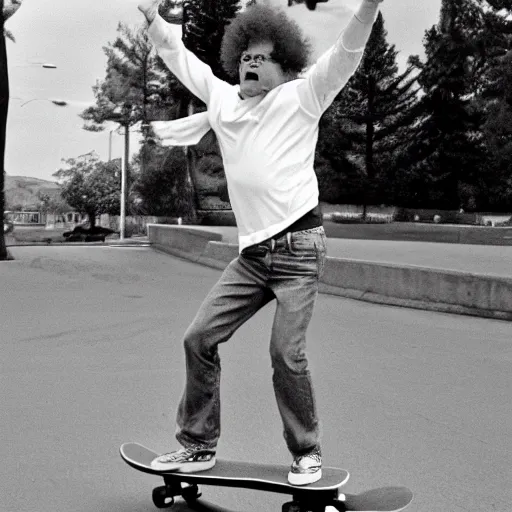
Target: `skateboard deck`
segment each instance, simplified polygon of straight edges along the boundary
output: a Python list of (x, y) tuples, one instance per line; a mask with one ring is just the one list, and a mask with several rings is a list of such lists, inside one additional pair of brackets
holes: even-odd
[(359, 494), (349, 494), (341, 495), (340, 500), (345, 508), (337, 508), (337, 510), (342, 511), (375, 512), (398, 512), (405, 509), (413, 500), (413, 493), (406, 487), (384, 487), (363, 492)]
[[(412, 494), (407, 488), (391, 488), (379, 489), (356, 495), (345, 494), (340, 500), (340, 488), (349, 480), (349, 474), (346, 470), (329, 467), (322, 467), (322, 478), (317, 482), (304, 486), (292, 486), (287, 481), (289, 466), (251, 463), (218, 459), (213, 469), (196, 473), (165, 472), (153, 469), (150, 462), (159, 454), (137, 443), (124, 443), (120, 449), (120, 455), (127, 464), (140, 471), (162, 477), (165, 485), (153, 489), (153, 503), (159, 508), (171, 507), (174, 503), (174, 498), (180, 496), (190, 505), (194, 504), (201, 495), (198, 485), (220, 486), (251, 489), (290, 495), (294, 501), (283, 504), (282, 512), (324, 512), (327, 506), (331, 506), (340, 511), (356, 510), (376, 512), (381, 511), (401, 511), (412, 499)], [(381, 508), (373, 507), (378, 500), (382, 500)]]

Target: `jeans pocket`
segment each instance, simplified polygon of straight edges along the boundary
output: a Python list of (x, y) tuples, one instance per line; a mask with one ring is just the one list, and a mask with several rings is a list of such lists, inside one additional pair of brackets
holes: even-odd
[(317, 269), (317, 276), (319, 280), (321, 279), (324, 274), (325, 269), (326, 257), (326, 248), (325, 241), (324, 237), (319, 237), (319, 240), (314, 244), (316, 253)]

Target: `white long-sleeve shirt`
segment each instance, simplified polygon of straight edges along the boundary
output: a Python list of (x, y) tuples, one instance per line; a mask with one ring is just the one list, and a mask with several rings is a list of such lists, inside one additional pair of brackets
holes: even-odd
[(237, 222), (239, 237), (239, 250), (262, 241), (282, 231), (318, 205), (318, 185), (314, 169), (315, 148), (317, 143), (320, 118), (358, 67), (377, 9), (376, 4), (370, 3), (371, 20), (370, 24), (352, 20), (337, 41), (307, 72), (304, 77), (287, 82), (264, 94), (242, 100), (239, 95), (240, 87), (231, 85), (217, 78), (208, 66), (187, 50), (168, 24), (158, 14), (149, 27), (149, 34), (160, 56), (169, 68), (187, 88), (207, 105), (208, 120), (217, 137), (223, 160), (231, 205)]

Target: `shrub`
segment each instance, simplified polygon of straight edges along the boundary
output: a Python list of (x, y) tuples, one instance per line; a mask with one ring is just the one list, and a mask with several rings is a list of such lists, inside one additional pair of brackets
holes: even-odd
[(236, 222), (234, 214), (232, 211), (225, 210), (223, 211), (208, 211), (198, 212), (198, 216), (200, 220), (200, 225), (211, 226), (236, 226)]

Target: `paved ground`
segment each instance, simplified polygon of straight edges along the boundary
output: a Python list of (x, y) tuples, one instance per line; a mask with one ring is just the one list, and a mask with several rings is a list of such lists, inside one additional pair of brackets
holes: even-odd
[[(172, 447), (174, 408), (181, 393), (184, 378), (181, 337), (208, 289), (217, 279), (220, 272), (169, 257), (149, 248), (87, 247), (14, 247), (15, 261), (0, 263), (3, 296), (0, 312), (1, 359), (0, 430), (3, 434), (0, 452), (0, 512), (137, 512), (154, 510), (149, 492), (160, 480), (135, 472), (120, 461), (117, 450), (122, 441), (136, 440), (162, 451)], [(512, 327), (510, 323), (374, 305), (322, 294), (309, 333), (310, 358), (323, 422), (325, 462), (351, 470), (348, 493), (385, 485), (407, 485), (418, 494), (410, 512), (482, 510), (509, 512), (512, 501), (511, 408)], [(223, 457), (288, 463), (274, 402), (267, 348), (273, 308), (269, 306), (237, 332), (229, 346), (223, 347), (223, 435), (219, 449)], [(281, 497), (248, 491), (208, 488), (205, 497), (228, 508), (241, 511), (280, 510)]]
[[(512, 276), (512, 246), (495, 246), (418, 242), (344, 239), (328, 237), (328, 256), (360, 260), (422, 266), (432, 268), (469, 272), (479, 274), (491, 274), (508, 277)], [(237, 243), (237, 227), (204, 227), (200, 226), (196, 229), (206, 229), (223, 234), (223, 241), (230, 243)]]

